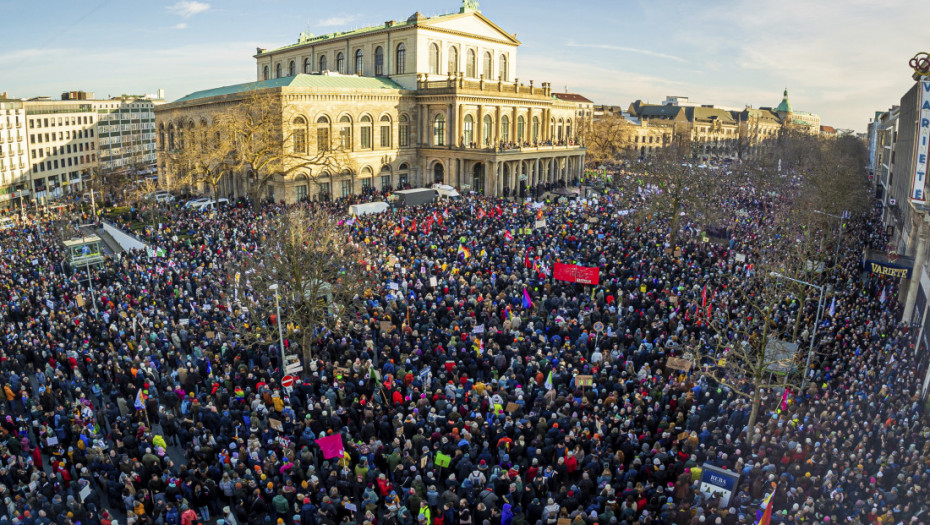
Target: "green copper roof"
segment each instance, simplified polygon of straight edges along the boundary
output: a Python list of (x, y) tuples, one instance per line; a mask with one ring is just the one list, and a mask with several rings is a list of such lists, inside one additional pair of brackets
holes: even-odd
[(356, 76), (298, 74), (294, 76), (226, 86), (194, 92), (174, 102), (183, 102), (212, 97), (228, 95), (261, 89), (287, 87), (337, 89), (386, 89), (399, 90), (404, 88), (387, 78)]
[(792, 109), (790, 103), (788, 99), (788, 93), (786, 88), (784, 91), (783, 98), (780, 104), (775, 108), (775, 112), (780, 112), (791, 113)]

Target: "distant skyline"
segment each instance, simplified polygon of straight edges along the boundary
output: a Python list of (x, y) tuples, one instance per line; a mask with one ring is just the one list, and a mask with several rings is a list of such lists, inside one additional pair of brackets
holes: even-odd
[[(820, 114), (824, 125), (863, 131), (874, 112), (894, 106), (912, 83), (907, 62), (917, 51), (930, 51), (926, 20), (930, 19), (930, 3), (912, 1), (810, 0), (676, 2), (668, 0), (590, 0), (573, 4), (548, 0), (481, 0), (482, 13), (522, 42), (517, 55), (517, 77), (524, 83), (551, 82), (555, 91), (579, 92), (599, 104), (627, 106), (637, 99), (659, 104), (668, 95), (686, 96), (697, 103), (739, 107), (777, 106), (786, 87), (794, 109)], [(0, 12), (4, 12), (4, 44), (0, 56), (0, 89), (14, 97), (59, 96), (62, 91), (86, 90), (101, 98), (127, 93), (146, 94), (164, 87), (169, 102), (197, 90), (255, 80), (255, 47), (276, 48), (296, 41), (299, 33), (308, 29), (317, 35), (405, 19), (417, 10), (427, 16), (458, 11), (462, 1), (333, 2), (284, 0), (174, 0), (147, 2), (102, 1), (86, 3), (0, 1)]]

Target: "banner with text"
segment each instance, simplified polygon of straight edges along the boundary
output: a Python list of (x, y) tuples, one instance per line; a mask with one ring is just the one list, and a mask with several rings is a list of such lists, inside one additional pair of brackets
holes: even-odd
[(912, 267), (886, 262), (866, 259), (867, 268), (874, 274), (887, 276), (897, 278), (910, 279)]
[(595, 285), (599, 284), (599, 267), (586, 267), (568, 264), (555, 263), (553, 277), (558, 280), (582, 284)]
[(930, 167), (930, 80), (924, 80), (918, 84), (917, 88), (919, 92), (918, 100), (917, 139), (915, 146), (913, 177), (911, 200), (915, 202), (926, 202), (926, 180), (927, 172)]

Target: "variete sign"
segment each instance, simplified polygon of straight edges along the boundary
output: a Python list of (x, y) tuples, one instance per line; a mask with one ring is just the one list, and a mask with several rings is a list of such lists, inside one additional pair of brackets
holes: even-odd
[(883, 262), (871, 260), (866, 260), (866, 263), (872, 273), (897, 278), (909, 279), (912, 271), (912, 267), (903, 266), (886, 262)]
[(599, 285), (599, 267), (586, 267), (568, 264), (556, 263), (553, 269), (553, 277), (558, 280), (589, 285)]

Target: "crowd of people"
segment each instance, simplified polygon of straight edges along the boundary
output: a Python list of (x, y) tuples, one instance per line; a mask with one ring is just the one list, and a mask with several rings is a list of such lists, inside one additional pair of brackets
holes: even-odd
[[(7, 401), (0, 416), (0, 525), (190, 525), (200, 523), (264, 525), (456, 525), (754, 524), (763, 500), (770, 492), (775, 523), (930, 523), (930, 430), (921, 397), (913, 328), (899, 324), (893, 282), (861, 274), (860, 249), (882, 237), (868, 216), (850, 222), (843, 237), (845, 260), (829, 277), (836, 304), (821, 326), (808, 389), (788, 395), (767, 389), (751, 441), (746, 428), (752, 406), (743, 395), (702, 375), (700, 362), (688, 374), (666, 364), (708, 341), (710, 327), (698, 310), (703, 292), (723, 273), (746, 272), (758, 250), (752, 242), (776, 202), (760, 201), (749, 193), (734, 195), (731, 204), (742, 209), (729, 244), (710, 244), (685, 226), (676, 246), (669, 246), (667, 226), (634, 224), (627, 214), (644, 199), (607, 190), (596, 200), (529, 205), (479, 196), (360, 217), (352, 234), (377, 254), (374, 290), (342, 330), (321, 335), (310, 364), (291, 388), (283, 388), (279, 347), (248, 343), (238, 335), (242, 322), (230, 301), (230, 267), (260, 247), (267, 219), (285, 206), (231, 207), (208, 215), (175, 207), (141, 235), (160, 252), (120, 252), (89, 271), (95, 294), (91, 298), (86, 270), (68, 268), (59, 233), (65, 219), (33, 222), (0, 234), (2, 301), (0, 372)], [(709, 465), (741, 475), (725, 505), (720, 492), (701, 492), (701, 474)], [(557, 261), (599, 268), (599, 284), (586, 286), (552, 278)], [(297, 205), (320, 206), (347, 220), (343, 201)], [(336, 435), (340, 453), (328, 453), (318, 441)], [(802, 305), (809, 320), (816, 305)]]

